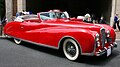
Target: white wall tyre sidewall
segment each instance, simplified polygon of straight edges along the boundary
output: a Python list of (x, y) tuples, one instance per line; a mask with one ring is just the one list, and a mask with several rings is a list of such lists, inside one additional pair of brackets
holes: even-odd
[[(73, 61), (77, 60), (80, 54), (80, 52), (78, 44), (72, 39), (66, 39), (63, 44), (63, 51), (65, 55), (67, 58), (68, 59), (72, 61)], [(72, 42), (74, 45), (76, 49), (76, 53), (74, 57), (72, 57), (67, 53), (65, 48), (66, 44), (68, 41)]]
[(14, 38), (14, 42), (19, 45), (21, 42), (21, 40), (19, 39)]

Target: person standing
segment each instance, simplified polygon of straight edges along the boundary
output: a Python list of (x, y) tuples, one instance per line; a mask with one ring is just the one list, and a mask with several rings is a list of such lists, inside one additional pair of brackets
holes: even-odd
[(22, 15), (22, 12), (17, 12), (16, 14), (16, 18), (17, 17)]
[(0, 26), (1, 24), (1, 15), (0, 17)]
[(117, 25), (117, 26), (120, 32), (119, 20), (118, 14), (116, 14), (114, 18), (114, 21), (113, 28), (116, 29), (116, 23)]
[(1, 31), (2, 26), (1, 17), (0, 15), (0, 37), (2, 34), (2, 29)]
[(85, 15), (83, 21), (86, 22), (91, 23), (91, 17), (89, 13), (88, 13), (86, 14)]
[(24, 10), (22, 12), (23, 15), (29, 15), (30, 13)]
[(99, 23), (102, 24), (107, 24), (103, 16), (101, 16)]
[(8, 21), (6, 17), (5, 16), (1, 22), (1, 34), (3, 37), (4, 33), (3, 31), (4, 27)]
[(96, 19), (95, 14), (92, 14), (91, 17), (91, 22), (95, 24), (96, 23)]

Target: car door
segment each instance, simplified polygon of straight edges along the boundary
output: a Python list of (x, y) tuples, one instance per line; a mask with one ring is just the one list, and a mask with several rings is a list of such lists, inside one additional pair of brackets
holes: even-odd
[(45, 43), (47, 40), (47, 43), (49, 39), (50, 40), (48, 33), (49, 35), (48, 30), (48, 28), (51, 26), (44, 23), (30, 22), (24, 22), (19, 25), (21, 25), (20, 28), (21, 26), (21, 31), (20, 32), (22, 36), (20, 37), (23, 39), (29, 41), (40, 43)]

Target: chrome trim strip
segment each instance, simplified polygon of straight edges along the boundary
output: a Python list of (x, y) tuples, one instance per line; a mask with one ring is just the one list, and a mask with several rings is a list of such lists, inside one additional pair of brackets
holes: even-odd
[(94, 53), (82, 53), (82, 55), (90, 56), (94, 56)]
[(53, 46), (50, 46), (45, 44), (37, 43), (32, 41), (26, 40), (19, 38), (17, 38), (13, 36), (10, 37), (14, 38), (19, 39), (26, 42), (30, 43), (41, 46), (45, 47), (54, 48), (52, 49), (57, 49), (58, 51), (58, 48)]
[(96, 48), (96, 40), (94, 38), (94, 49), (92, 53), (90, 54), (93, 55), (94, 55)]
[[(67, 37), (69, 37), (73, 39), (78, 43), (81, 50), (81, 55), (93, 56), (96, 48), (96, 44), (95, 47), (92, 53), (82, 53), (82, 49), (80, 44), (79, 43), (74, 37), (69, 36), (65, 36), (63, 37), (62, 37), (58, 43), (58, 47), (51, 46), (44, 44), (34, 42), (27, 40), (21, 39), (22, 38), (18, 38), (16, 39), (20, 39), (23, 41), (34, 44), (40, 46), (46, 47), (54, 49), (58, 49), (57, 50), (60, 48), (60, 44), (61, 40)], [(8, 35), (13, 38), (17, 38), (16, 37)]]

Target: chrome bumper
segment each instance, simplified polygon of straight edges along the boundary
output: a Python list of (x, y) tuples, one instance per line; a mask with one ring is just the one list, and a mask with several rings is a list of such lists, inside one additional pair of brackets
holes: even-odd
[(117, 43), (115, 41), (113, 44), (109, 44), (111, 45), (107, 47), (109, 48), (105, 47), (104, 48), (102, 51), (100, 48), (98, 52), (96, 52), (96, 56), (100, 56), (108, 52), (106, 51), (111, 48), (113, 50), (115, 48), (117, 48)]

